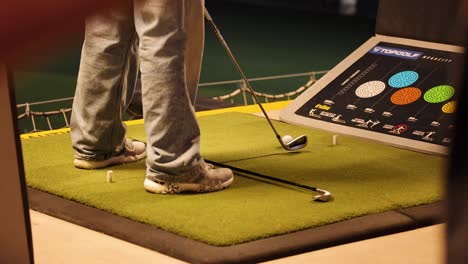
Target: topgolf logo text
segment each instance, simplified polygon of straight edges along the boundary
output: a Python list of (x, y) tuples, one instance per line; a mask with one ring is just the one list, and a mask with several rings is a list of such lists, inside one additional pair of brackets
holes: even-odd
[(416, 60), (420, 58), (423, 53), (421, 52), (407, 50), (401, 49), (392, 48), (380, 46), (376, 46), (368, 52), (379, 55), (392, 56), (407, 59)]

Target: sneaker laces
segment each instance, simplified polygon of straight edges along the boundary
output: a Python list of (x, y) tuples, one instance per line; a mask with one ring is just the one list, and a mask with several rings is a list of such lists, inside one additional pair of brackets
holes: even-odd
[(126, 150), (131, 151), (134, 149), (134, 145), (133, 145), (132, 141), (126, 138), (125, 140), (124, 138), (124, 145), (123, 143), (124, 149), (128, 149)]
[(215, 167), (213, 164), (207, 163), (206, 162), (206, 166), (209, 170), (213, 170)]
[(216, 167), (212, 164), (210, 163), (206, 163), (202, 158), (201, 164), (199, 165), (203, 165), (201, 167), (206, 169), (208, 170), (212, 170)]
[(134, 145), (133, 145), (132, 141), (126, 138), (125, 138), (120, 146), (118, 146), (115, 150), (114, 155), (119, 155), (127, 150), (130, 151), (132, 151), (134, 149)]

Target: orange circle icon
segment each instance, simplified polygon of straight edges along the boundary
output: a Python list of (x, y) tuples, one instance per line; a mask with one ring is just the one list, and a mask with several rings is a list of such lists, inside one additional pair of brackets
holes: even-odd
[(391, 102), (396, 105), (406, 105), (414, 102), (420, 98), (422, 94), (422, 91), (418, 88), (412, 87), (408, 87), (406, 88), (400, 89), (394, 93), (393, 94), (390, 99)]

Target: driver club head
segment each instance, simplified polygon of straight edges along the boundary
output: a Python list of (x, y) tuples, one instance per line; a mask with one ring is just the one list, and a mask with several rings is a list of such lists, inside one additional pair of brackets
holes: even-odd
[(317, 192), (321, 193), (315, 196), (314, 197), (314, 201), (325, 202), (331, 201), (332, 197), (331, 193), (325, 190), (316, 188), (316, 192)]
[(289, 151), (294, 151), (299, 150), (307, 146), (308, 140), (306, 135), (302, 135), (286, 143), (282, 141), (281, 141), (283, 148), (284, 148)]

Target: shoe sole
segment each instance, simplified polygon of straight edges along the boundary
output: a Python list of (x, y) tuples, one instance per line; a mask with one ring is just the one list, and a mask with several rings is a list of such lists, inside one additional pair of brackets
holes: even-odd
[(199, 184), (193, 183), (170, 183), (160, 184), (148, 179), (145, 179), (144, 184), (145, 189), (149, 192), (159, 194), (174, 194), (186, 192), (200, 193), (211, 192), (222, 190), (226, 188), (231, 185), (233, 181), (233, 176), (230, 179), (216, 186), (207, 186)]
[(75, 159), (74, 161), (74, 165), (76, 168), (83, 169), (89, 169), (87, 170), (95, 169), (106, 168), (104, 167), (115, 166), (129, 163), (133, 163), (145, 158), (147, 153), (143, 153), (139, 155), (136, 155), (134, 159), (128, 160), (124, 160), (124, 161), (113, 158), (107, 159), (108, 160), (98, 161), (85, 160)]

